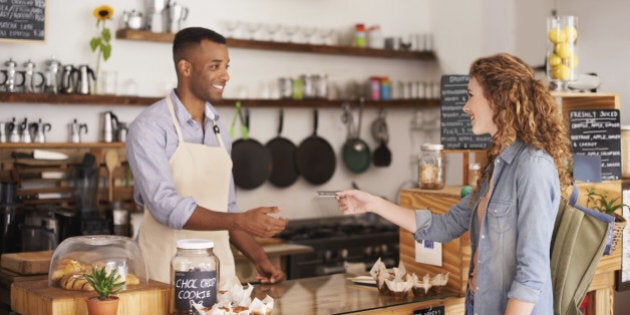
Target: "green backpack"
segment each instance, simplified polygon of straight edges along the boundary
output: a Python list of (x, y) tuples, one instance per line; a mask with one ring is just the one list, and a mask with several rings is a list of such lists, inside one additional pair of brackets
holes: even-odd
[(570, 201), (562, 198), (554, 227), (551, 246), (551, 272), (553, 284), (554, 308), (554, 315), (580, 315), (579, 307), (586, 294), (595, 273), (598, 262), (604, 251), (608, 240), (610, 231), (609, 224), (614, 218), (608, 215), (584, 208), (575, 204), (577, 199), (577, 187), (574, 187)]

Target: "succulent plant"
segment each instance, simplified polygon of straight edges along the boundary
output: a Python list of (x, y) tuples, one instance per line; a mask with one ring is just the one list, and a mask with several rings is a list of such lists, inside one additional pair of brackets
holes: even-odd
[(120, 281), (121, 277), (118, 273), (116, 269), (112, 269), (112, 271), (108, 274), (105, 265), (101, 268), (95, 267), (90, 274), (85, 274), (83, 275), (86, 280), (94, 289), (98, 295), (98, 300), (107, 300), (109, 296), (117, 293), (121, 291), (125, 285), (125, 281)]

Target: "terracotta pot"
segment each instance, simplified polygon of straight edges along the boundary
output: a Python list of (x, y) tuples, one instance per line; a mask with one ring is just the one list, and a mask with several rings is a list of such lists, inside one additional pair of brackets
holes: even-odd
[(87, 304), (88, 314), (91, 315), (116, 315), (118, 308), (119, 298), (115, 296), (110, 296), (108, 300), (100, 300), (96, 297), (89, 298), (86, 300)]

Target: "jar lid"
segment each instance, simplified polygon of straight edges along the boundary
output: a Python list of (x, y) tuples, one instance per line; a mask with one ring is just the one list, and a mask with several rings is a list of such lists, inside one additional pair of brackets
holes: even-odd
[(427, 150), (438, 151), (443, 149), (443, 145), (441, 144), (434, 144), (426, 143), (421, 146), (422, 151), (423, 150)]
[(177, 248), (186, 249), (204, 249), (213, 248), (214, 246), (214, 242), (209, 240), (201, 239), (182, 239), (177, 241)]

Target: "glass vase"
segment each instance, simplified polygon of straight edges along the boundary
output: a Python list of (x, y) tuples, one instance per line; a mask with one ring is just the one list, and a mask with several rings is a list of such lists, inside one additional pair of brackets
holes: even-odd
[(550, 90), (567, 90), (567, 86), (568, 82), (577, 80), (577, 75), (578, 57), (577, 50), (578, 28), (578, 19), (574, 16), (554, 16), (547, 19), (547, 54), (546, 71), (550, 84)]

